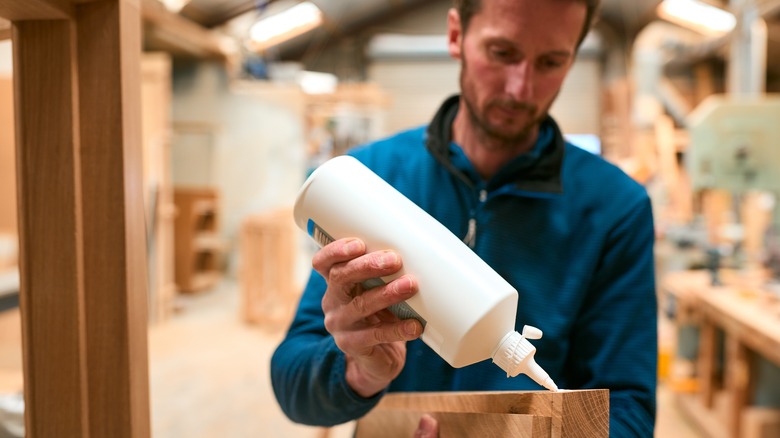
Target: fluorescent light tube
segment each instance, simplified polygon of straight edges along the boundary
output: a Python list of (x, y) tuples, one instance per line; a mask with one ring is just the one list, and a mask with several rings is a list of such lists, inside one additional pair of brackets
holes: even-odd
[(658, 15), (662, 18), (679, 25), (707, 34), (721, 34), (729, 32), (736, 26), (736, 19), (734, 15), (729, 12), (724, 10), (697, 0), (665, 0), (657, 7)]
[(261, 50), (278, 44), (282, 42), (304, 33), (320, 25), (323, 19), (320, 9), (314, 4), (308, 1), (300, 3), (281, 12), (261, 19), (250, 27), (250, 43), (257, 50)]

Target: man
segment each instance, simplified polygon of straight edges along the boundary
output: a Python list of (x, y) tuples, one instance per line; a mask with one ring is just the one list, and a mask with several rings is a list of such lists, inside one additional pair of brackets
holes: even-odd
[[(610, 428), (613, 436), (653, 436), (657, 344), (653, 256), (654, 237), (651, 207), (645, 190), (612, 165), (565, 142), (554, 120), (547, 114), (575, 58), (576, 51), (589, 28), (598, 0), (458, 0), (448, 16), (449, 52), (462, 63), (460, 82), (462, 94), (446, 100), (428, 127), (410, 130), (349, 152), (471, 245), (473, 250), (519, 291), (516, 324), (538, 326), (546, 335), (536, 342), (536, 360), (562, 389), (610, 388)], [(314, 257), (312, 274), (289, 332), (272, 357), (272, 379), (276, 395), (285, 413), (296, 422), (319, 425), (337, 424), (364, 416), (387, 391), (534, 390), (542, 389), (524, 375), (509, 379), (490, 360), (454, 370), (419, 339), (423, 327), (415, 320), (399, 321), (385, 309), (417, 293), (415, 278), (407, 274), (379, 288), (364, 290), (359, 284), (366, 279), (389, 275), (401, 269), (403, 255), (387, 251), (367, 252), (359, 239), (341, 239), (323, 248)]]

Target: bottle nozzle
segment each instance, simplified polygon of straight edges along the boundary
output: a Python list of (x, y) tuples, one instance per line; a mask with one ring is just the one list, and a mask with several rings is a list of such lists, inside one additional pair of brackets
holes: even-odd
[[(544, 370), (534, 361), (535, 348), (524, 336), (517, 332), (510, 332), (503, 339), (496, 350), (493, 355), (493, 361), (501, 368), (507, 372), (507, 377), (514, 377), (521, 373), (526, 374), (536, 382), (542, 386), (552, 391), (558, 391), (558, 387)], [(523, 331), (529, 333), (532, 337), (537, 339), (541, 337), (541, 331), (530, 326), (526, 326)]]

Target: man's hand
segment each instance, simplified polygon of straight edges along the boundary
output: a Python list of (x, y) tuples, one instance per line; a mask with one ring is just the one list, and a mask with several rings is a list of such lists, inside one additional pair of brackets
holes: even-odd
[(422, 325), (416, 320), (400, 320), (387, 309), (390, 305), (404, 301), (417, 293), (417, 284), (412, 277), (404, 275), (383, 286), (365, 290), (361, 283), (366, 280), (390, 275), (399, 271), (403, 265), (400, 256), (392, 251), (378, 251), (366, 254), (365, 243), (358, 239), (341, 239), (323, 247), (313, 258), (312, 267), (326, 279), (328, 286), (322, 301), (325, 327), (334, 338), (336, 345), (346, 354), (346, 380), (350, 387), (361, 396), (370, 397), (382, 390), (399, 374), (405, 364), (406, 354), (406, 341), (418, 338), (422, 332)]

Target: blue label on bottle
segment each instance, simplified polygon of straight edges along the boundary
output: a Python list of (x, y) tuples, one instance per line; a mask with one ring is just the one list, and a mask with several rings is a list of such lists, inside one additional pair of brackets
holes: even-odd
[(335, 239), (326, 232), (320, 227), (310, 218), (307, 223), (307, 232), (322, 248), (328, 244), (332, 243)]

